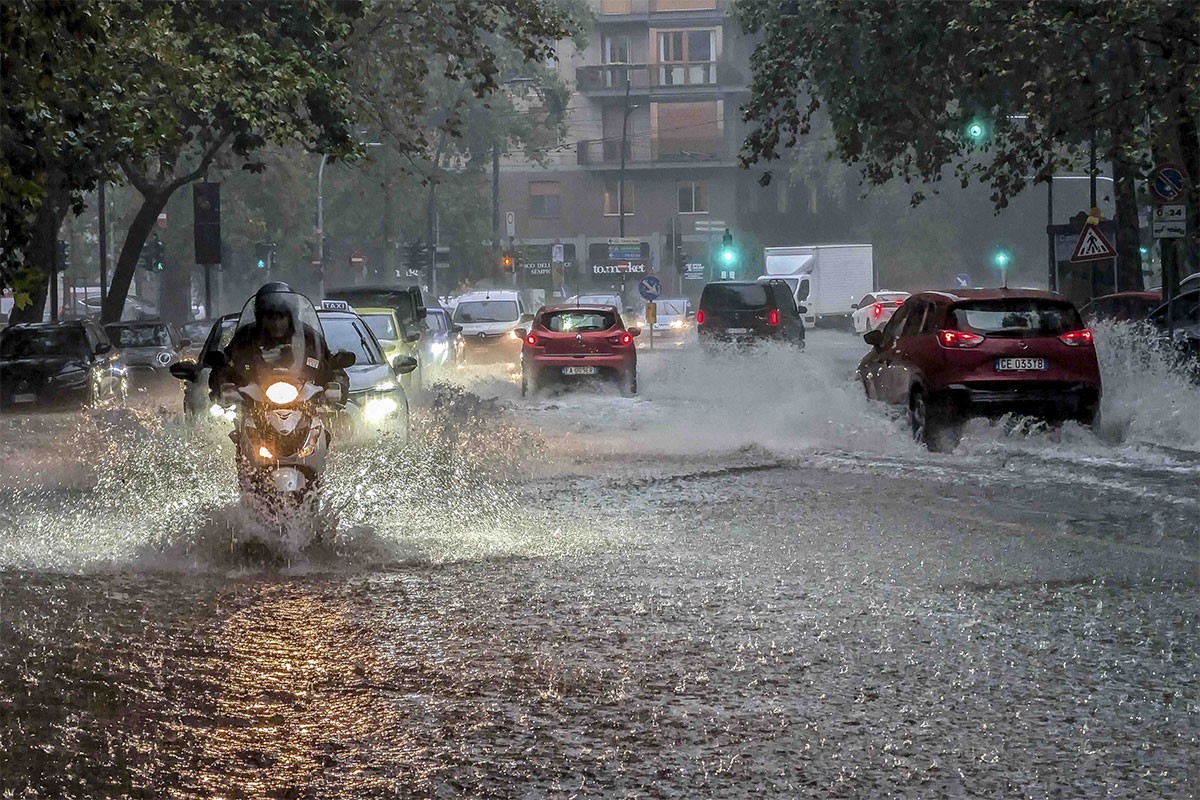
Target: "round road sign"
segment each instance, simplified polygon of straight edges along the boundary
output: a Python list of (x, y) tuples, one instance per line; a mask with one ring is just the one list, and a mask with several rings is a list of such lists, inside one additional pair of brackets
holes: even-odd
[(1150, 185), (1151, 193), (1159, 203), (1174, 203), (1183, 199), (1187, 184), (1187, 175), (1182, 166), (1174, 164), (1162, 164), (1156, 166)]
[(662, 288), (660, 280), (656, 277), (652, 275), (642, 278), (639, 282), (638, 288), (640, 294), (643, 299), (649, 302), (653, 301), (661, 294)]

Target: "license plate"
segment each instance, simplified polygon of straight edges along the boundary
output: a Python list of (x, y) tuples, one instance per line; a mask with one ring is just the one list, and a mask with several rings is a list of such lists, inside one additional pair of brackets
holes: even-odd
[(730, 335), (744, 335), (749, 332), (749, 328), (742, 328), (728, 328), (726, 332)]
[(562, 374), (567, 375), (595, 375), (597, 372), (597, 368), (593, 366), (570, 366), (562, 368)]
[(995, 363), (995, 369), (998, 371), (1039, 371), (1047, 369), (1047, 360), (1043, 358), (998, 358)]
[(13, 395), (12, 399), (14, 403), (31, 403), (36, 401), (37, 397), (36, 393), (19, 393)]

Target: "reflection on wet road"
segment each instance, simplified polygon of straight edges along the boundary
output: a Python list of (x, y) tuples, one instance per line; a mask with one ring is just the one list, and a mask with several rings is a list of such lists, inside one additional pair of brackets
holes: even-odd
[[(958, 453), (932, 456), (913, 447), (899, 421), (862, 401), (847, 373), (853, 341), (817, 335), (803, 363), (709, 361), (688, 352), (643, 355), (642, 395), (632, 400), (602, 388), (521, 399), (515, 385), (496, 374), (469, 375), (471, 393), (447, 392), (408, 449), (362, 448), (335, 463), (332, 502), (313, 546), (267, 556), (246, 545), (246, 521), (232, 505), (232, 477), (219, 436), (194, 438), (151, 410), (94, 418), (57, 432), (44, 421), (15, 420), (19, 437), (40, 443), (39, 473), (4, 464), (0, 550), (0, 797), (90, 798), (629, 797), (1187, 797), (1200, 770), (1200, 683), (1196, 671), (1200, 610), (1200, 448), (1175, 416), (1153, 425), (1120, 403), (1105, 411), (1118, 433), (973, 424)], [(1197, 401), (1162, 384), (1154, 405), (1187, 415)]]

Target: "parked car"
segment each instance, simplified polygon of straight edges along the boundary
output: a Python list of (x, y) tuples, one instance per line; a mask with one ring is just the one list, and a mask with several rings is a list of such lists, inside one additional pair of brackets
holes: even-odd
[(537, 313), (528, 329), (519, 329), (517, 334), (521, 337), (522, 397), (550, 383), (582, 378), (601, 378), (616, 381), (624, 394), (637, 394), (637, 357), (634, 338), (641, 334), (638, 327), (626, 328), (618, 310), (610, 305), (580, 305), (543, 306)]
[(881, 290), (866, 295), (853, 306), (852, 322), (856, 333), (863, 334), (871, 330), (880, 329), (885, 326), (897, 309), (901, 307), (910, 294), (906, 292)]
[(209, 353), (225, 350), (236, 331), (239, 313), (230, 313), (222, 316), (212, 321), (195, 360), (184, 360), (169, 366), (169, 372), (183, 382), (184, 394), (184, 414), (191, 421), (206, 415), (221, 417), (225, 415), (225, 410), (218, 404), (214, 404), (209, 396), (209, 377), (211, 370)]
[(961, 422), (970, 416), (1015, 413), (1035, 415), (1053, 421), (1072, 419), (1091, 426), (1098, 416), (1102, 392), (1101, 377), (1092, 338), (1073, 303), (1057, 293), (1032, 290), (976, 289), (951, 292), (923, 292), (909, 298), (882, 330), (869, 331), (863, 338), (872, 347), (858, 366), (858, 375), (868, 398), (907, 408), (914, 438), (933, 450), (952, 449), (957, 443)]
[(174, 325), (158, 320), (131, 320), (105, 325), (105, 330), (111, 342), (120, 352), (126, 368), (131, 386), (146, 386), (159, 383), (171, 377), (169, 367), (183, 359), (185, 349), (191, 342), (182, 338)]
[[(1161, 347), (1173, 349), (1180, 357), (1182, 366), (1188, 369), (1193, 380), (1200, 381), (1200, 288), (1179, 294), (1168, 303), (1162, 304), (1147, 316), (1146, 322)], [(1174, 337), (1170, 339), (1172, 328)]]
[(1162, 303), (1162, 290), (1140, 291), (1120, 292), (1095, 298), (1080, 310), (1081, 315), (1089, 324), (1099, 321), (1134, 322), (1145, 320), (1150, 313)]
[(534, 316), (525, 305), (520, 293), (510, 290), (486, 290), (467, 293), (460, 297), (453, 315), (453, 323), (463, 326), (462, 334), (465, 344), (463, 354), (464, 362), (480, 363), (495, 362), (518, 363), (522, 346), (518, 328), (531, 322)]
[(35, 410), (96, 404), (111, 398), (123, 402), (128, 392), (127, 374), (118, 350), (114, 348), (104, 330), (92, 320), (70, 320), (50, 323), (23, 323), (9, 326), (0, 331), (0, 410)]
[[(354, 310), (363, 320), (375, 335), (384, 352), (385, 360), (390, 364), (399, 356), (413, 357), (418, 363), (416, 370), (404, 375), (401, 381), (406, 391), (411, 394), (420, 391), (424, 378), (424, 367), (421, 355), (420, 341), (422, 337), (418, 330), (411, 331), (401, 322), (393, 309), (387, 308), (363, 308)], [(418, 326), (423, 327), (423, 323), (417, 322)]]
[(760, 280), (756, 281), (724, 281), (708, 283), (703, 289), (696, 318), (697, 331), (700, 342), (709, 346), (720, 343), (748, 343), (762, 341), (788, 342), (803, 350), (805, 343), (805, 330), (801, 316), (807, 309), (796, 307), (789, 287), (784, 280)]
[(453, 322), (447, 309), (430, 307), (427, 311), (427, 315), (424, 321), (425, 330), (421, 338), (421, 361), (423, 366), (428, 366), (433, 373), (452, 371), (461, 363), (464, 347), (463, 326)]

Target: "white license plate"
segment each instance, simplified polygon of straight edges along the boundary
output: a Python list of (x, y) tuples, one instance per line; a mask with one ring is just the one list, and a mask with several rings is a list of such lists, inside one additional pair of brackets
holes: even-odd
[(567, 375), (595, 375), (597, 372), (597, 368), (593, 366), (570, 366), (562, 368), (562, 374)]
[(13, 403), (31, 403), (37, 401), (37, 395), (33, 393), (19, 393), (12, 396)]
[(995, 360), (995, 369), (998, 371), (1039, 371), (1047, 369), (1047, 360), (1043, 358), (1000, 358)]
[(749, 332), (749, 328), (728, 328), (726, 332), (730, 335), (743, 335)]

